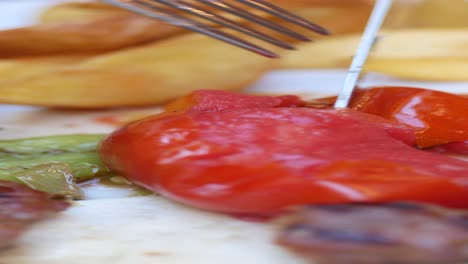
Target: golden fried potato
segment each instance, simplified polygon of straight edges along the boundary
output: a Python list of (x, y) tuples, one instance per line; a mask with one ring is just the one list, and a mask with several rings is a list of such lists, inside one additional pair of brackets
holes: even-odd
[(259, 56), (238, 48), (198, 34), (188, 34), (161, 41), (148, 45), (99, 56), (84, 61), (75, 65), (10, 82), (0, 82), (0, 103), (6, 103), (49, 106), (54, 107), (95, 108), (130, 106), (157, 104), (186, 94), (194, 90), (203, 89), (222, 89), (229, 90), (240, 89), (257, 79), (266, 71), (271, 69), (277, 61)]
[[(382, 37), (377, 44), (375, 49), (369, 57), (369, 62), (382, 59), (394, 59), (405, 60), (426, 58), (430, 58), (432, 63), (436, 59), (463, 58), (468, 58), (468, 29), (409, 29), (405, 30), (384, 31), (381, 35)], [(301, 45), (298, 51), (286, 54), (281, 64), (280, 68), (335, 68), (348, 66), (358, 46), (361, 36), (360, 34), (350, 34), (352, 35), (330, 37), (315, 43), (309, 43)]]
[[(327, 6), (322, 6), (296, 9), (292, 9), (294, 13), (322, 26), (328, 29), (332, 34), (332, 36), (341, 35), (347, 33), (355, 33), (362, 32), (366, 24), (372, 8), (372, 5), (365, 5), (360, 5)], [(321, 36), (316, 35), (312, 38), (316, 39)]]
[(306, 7), (346, 7), (364, 5), (373, 5), (374, 0), (269, 0), (269, 2), (289, 10), (298, 9)]
[(97, 19), (60, 23), (50, 23), (35, 25), (27, 27), (0, 31), (0, 57), (19, 57), (40, 55), (43, 56), (48, 55), (94, 53), (104, 52), (142, 44), (169, 37), (184, 31), (180, 28), (134, 14), (128, 13), (123, 13), (110, 16), (105, 16), (101, 19)]
[[(52, 7), (43, 13), (41, 20), (43, 24), (22, 28), (0, 31), (0, 58), (91, 53), (101, 53), (143, 44), (187, 32), (186, 30), (173, 26), (108, 5), (97, 2), (83, 3), (71, 2)], [(283, 0), (272, 1), (326, 27), (336, 34), (360, 31), (364, 26), (372, 5), (372, 1), (366, 0), (353, 1), (347, 0), (336, 0), (332, 1), (324, 0), (293, 0), (289, 1)], [(261, 15), (267, 17), (266, 13)], [(350, 19), (354, 23), (349, 23)], [(237, 17), (235, 20), (240, 21)]]
[(73, 22), (92, 19), (98, 19), (108, 15), (113, 15), (121, 13), (128, 13), (128, 11), (106, 4), (98, 2), (68, 2), (64, 3), (58, 4), (47, 9), (41, 14), (39, 18), (40, 22), (44, 23), (69, 22), (73, 21)]
[[(53, 22), (66, 22), (100, 18), (106, 15), (114, 15), (120, 13), (132, 13), (125, 9), (116, 7), (105, 3), (97, 2), (69, 2), (65, 3), (62, 3), (51, 7), (43, 12), (40, 17), (40, 22), (44, 23)], [(217, 12), (223, 15), (235, 20), (239, 20), (238, 16)], [(173, 12), (178, 13), (184, 13), (178, 10), (173, 10)], [(204, 7), (208, 10), (213, 8), (208, 7)], [(262, 14), (253, 10), (253, 13)]]
[(389, 75), (404, 79), (427, 81), (468, 81), (468, 57), (463, 58), (450, 58), (446, 59), (442, 58), (432, 59), (428, 58), (418, 59), (386, 59), (386, 58), (371, 60), (367, 63), (364, 70), (388, 74)]
[(455, 27), (462, 28), (468, 28), (468, 1), (464, 0), (450, 0), (450, 4), (446, 1), (434, 0), (426, 0), (425, 4), (413, 14), (410, 26), (417, 27), (432, 27), (451, 28)]
[[(292, 12), (311, 20), (328, 28), (335, 34), (346, 32), (356, 32), (362, 30), (375, 0), (272, 0), (271, 2), (287, 9)], [(100, 2), (70, 2), (56, 5), (43, 12), (41, 19), (42, 22), (67, 22), (88, 19), (95, 19), (104, 16), (128, 11)], [(221, 12), (222, 15), (238, 21), (242, 21), (239, 17), (227, 14)], [(250, 10), (260, 16), (267, 17), (266, 14), (257, 10)]]
[(5, 82), (10, 82), (21, 79), (36, 75), (41, 74), (61, 68), (68, 65), (72, 65), (80, 62), (89, 57), (87, 56), (55, 56), (51, 57), (38, 57), (30, 58), (12, 59), (8, 59), (0, 60), (0, 83)]
[(468, 1), (464, 0), (425, 0), (423, 1), (395, 1), (393, 9), (394, 9), (389, 18), (389, 26), (400, 28), (404, 27), (407, 28), (468, 28)]

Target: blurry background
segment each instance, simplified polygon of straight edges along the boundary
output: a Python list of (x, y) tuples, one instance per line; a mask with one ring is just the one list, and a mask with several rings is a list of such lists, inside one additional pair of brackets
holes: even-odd
[[(341, 87), (346, 70), (353, 56), (373, 5), (374, 0), (270, 0), (275, 3), (330, 29), (334, 35), (327, 37), (312, 35), (314, 42), (297, 44), (298, 51), (284, 52), (282, 60), (268, 60), (216, 41), (143, 17), (94, 1), (62, 0), (2, 0), (0, 4), (0, 30), (0, 56), (0, 103), (21, 104), (68, 108), (107, 108), (129, 106), (156, 105), (198, 89), (215, 89), (238, 90), (246, 88), (251, 93), (293, 93), (314, 97), (334, 95)], [(393, 7), (385, 23), (381, 39), (366, 64), (361, 86), (386, 85), (401, 85), (418, 86), (468, 94), (468, 2), (464, 0), (395, 0)]]

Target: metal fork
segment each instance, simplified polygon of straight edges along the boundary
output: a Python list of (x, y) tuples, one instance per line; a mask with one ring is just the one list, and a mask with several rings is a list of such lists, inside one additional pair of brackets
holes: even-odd
[(219, 11), (234, 15), (243, 19), (254, 23), (300, 41), (312, 41), (309, 37), (264, 18), (247, 10), (247, 9), (264, 12), (286, 21), (322, 35), (328, 35), (329, 31), (322, 27), (268, 2), (264, 0), (230, 0), (231, 4), (223, 0), (102, 0), (103, 2), (174, 25), (179, 26), (200, 33), (245, 49), (270, 58), (275, 58), (279, 57), (276, 53), (238, 37), (223, 31), (211, 25), (181, 14), (184, 13), (200, 18), (225, 27), (285, 49), (291, 50), (296, 49), (292, 45), (284, 41), (248, 27), (225, 16), (219, 14)]

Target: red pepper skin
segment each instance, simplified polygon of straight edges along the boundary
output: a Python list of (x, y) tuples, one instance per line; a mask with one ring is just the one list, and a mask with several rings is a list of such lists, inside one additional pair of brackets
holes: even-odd
[(459, 142), (448, 143), (443, 145), (437, 146), (430, 150), (441, 153), (453, 154), (464, 155), (468, 155), (468, 139), (467, 141)]
[(267, 108), (227, 109), (217, 112), (188, 110), (146, 119), (126, 126), (110, 135), (101, 145), (99, 150), (102, 158), (107, 166), (136, 183), (183, 203), (204, 209), (230, 213), (265, 213), (300, 204), (319, 204), (363, 201), (376, 202), (403, 200), (429, 202), (451, 207), (468, 208), (468, 163), (440, 155), (415, 149), (396, 139), (411, 132), (408, 128), (390, 124), (382, 119), (359, 112), (287, 107), (289, 108)]
[(225, 109), (252, 108), (264, 108), (287, 107), (301, 107), (306, 105), (306, 102), (302, 100), (297, 96), (292, 95), (276, 96), (260, 96), (248, 95), (236, 93), (217, 90), (198, 90), (184, 97), (175, 100), (169, 103), (165, 107), (166, 111), (171, 112), (189, 110), (208, 111), (210, 112), (221, 111)]
[(366, 90), (358, 90), (353, 97), (349, 107), (354, 110), (380, 116), (386, 119), (406, 125), (415, 129), (417, 146), (422, 148), (426, 148), (453, 142), (468, 141), (468, 98), (461, 96), (442, 92), (424, 89), (403, 87), (377, 87)]
[[(171, 115), (175, 113), (192, 110), (193, 111), (216, 112), (222, 111), (226, 109), (267, 108), (292, 107), (304, 107), (308, 104), (295, 95), (273, 96), (268, 96), (248, 95), (224, 91), (212, 90), (197, 90), (186, 96), (171, 102), (165, 106), (166, 111), (163, 115)], [(372, 122), (380, 123), (390, 135), (404, 142), (409, 145), (416, 145), (416, 140), (413, 129), (402, 129), (393, 123), (384, 121), (379, 117), (375, 117), (368, 115), (365, 118)]]

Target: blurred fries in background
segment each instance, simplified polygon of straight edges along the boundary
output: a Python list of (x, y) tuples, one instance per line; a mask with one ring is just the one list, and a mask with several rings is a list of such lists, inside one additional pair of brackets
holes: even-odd
[(109, 5), (98, 2), (68, 2), (56, 5), (55, 5), (41, 13), (39, 17), (39, 22), (42, 23), (68, 22), (72, 22), (86, 20), (99, 19), (105, 16), (122, 14), (129, 13), (128, 11)]
[(125, 12), (126, 13), (111, 14), (91, 19), (83, 19), (61, 22), (54, 22), (35, 25), (29, 27), (0, 31), (0, 57), (12, 57), (35, 56), (53, 55), (76, 54), (90, 54), (106, 52), (143, 44), (166, 38), (176, 34), (182, 32), (182, 29), (159, 21), (146, 18), (138, 15)]
[[(291, 68), (347, 68), (355, 51), (373, 4), (373, 0), (272, 0), (272, 2), (329, 29), (334, 35), (327, 37), (312, 36), (317, 41), (298, 45), (298, 51), (283, 52), (283, 58), (279, 60), (266, 59), (215, 40), (98, 2), (69, 2), (52, 7), (42, 13), (37, 24), (22, 28), (0, 31), (0, 103), (4, 103), (81, 108), (101, 108), (158, 104), (198, 89), (243, 89), (269, 70)], [(468, 3), (463, 0), (451, 0), (396, 1), (385, 25), (386, 29), (364, 69), (409, 79), (444, 81), (468, 81)]]
[[(364, 70), (385, 73), (399, 77), (412, 79), (434, 81), (468, 81), (468, 29), (426, 29), (407, 29), (382, 31), (382, 36), (368, 60)], [(350, 63), (353, 55), (358, 46), (361, 37), (359, 33), (340, 36), (333, 36), (314, 44), (305, 44), (299, 47), (299, 51), (286, 54), (281, 63), (281, 68), (294, 68), (298, 69), (347, 67)], [(454, 66), (449, 67), (452, 61)], [(460, 67), (466, 70), (464, 72)]]
[(267, 58), (253, 55), (249, 52), (230, 45), (220, 45), (219, 41), (197, 34), (187, 34), (142, 46), (90, 57), (79, 62), (63, 65), (63, 60), (58, 60), (47, 66), (49, 70), (38, 69), (39, 74), (31, 74), (24, 78), (0, 82), (0, 100), (7, 103), (61, 107), (86, 108), (98, 108), (147, 105), (161, 103), (199, 89), (220, 89), (231, 90), (240, 89), (255, 81), (265, 72), (272, 69), (277, 61)]
[(402, 27), (409, 28), (468, 28), (468, 2), (465, 0), (396, 0), (389, 18), (387, 19), (386, 28), (400, 28)]

